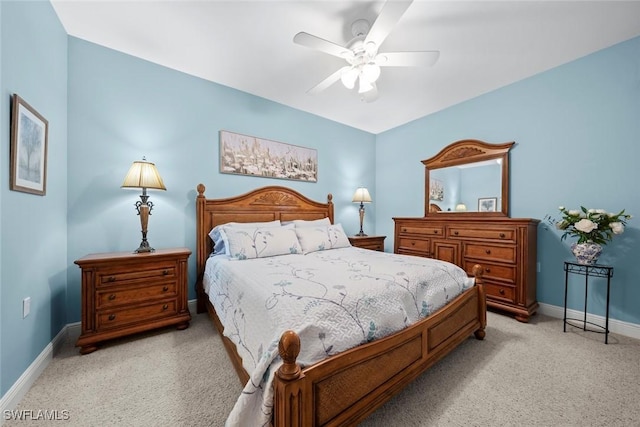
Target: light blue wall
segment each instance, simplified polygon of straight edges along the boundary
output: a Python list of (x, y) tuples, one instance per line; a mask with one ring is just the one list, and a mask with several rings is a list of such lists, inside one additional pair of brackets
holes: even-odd
[[(67, 228), (67, 36), (49, 2), (25, 2), (1, 1), (0, 5), (1, 19), (1, 73), (0, 85), (2, 97), (0, 104), (1, 117), (0, 192), (0, 228), (2, 232), (0, 247), (0, 361), (0, 395), (4, 395), (31, 363), (51, 341), (67, 322), (66, 310)], [(18, 94), (49, 121), (46, 196), (38, 196), (9, 190), (9, 146), (10, 100), (13, 93)], [(22, 319), (22, 299), (31, 297), (31, 314)]]
[[(326, 200), (328, 192), (334, 195), (336, 221), (342, 223), (347, 233), (354, 234), (360, 229), (356, 204), (351, 203), (352, 194), (360, 184), (374, 189), (374, 135), (235, 90), (172, 70), (75, 38), (69, 38), (69, 113), (68, 296), (69, 321), (80, 320), (80, 271), (72, 262), (87, 253), (134, 250), (141, 241), (140, 223), (133, 205), (139, 198), (139, 192), (119, 188), (131, 162), (145, 157), (156, 164), (167, 188), (167, 192), (151, 192), (150, 200), (155, 204), (149, 223), (149, 243), (156, 248), (186, 246), (194, 252), (190, 262), (190, 298), (195, 298), (195, 190), (198, 183), (205, 183), (208, 197), (224, 197), (240, 194), (260, 186), (273, 185), (289, 186), (316, 200)], [(219, 130), (226, 130), (316, 149), (318, 153), (319, 169), (317, 183), (239, 176), (219, 173)], [(375, 217), (372, 212), (366, 216), (367, 228), (372, 230)]]
[[(611, 317), (625, 322), (640, 323), (639, 251), (640, 247), (640, 199), (637, 195), (640, 171), (636, 163), (640, 157), (640, 38), (636, 38), (546, 72), (378, 135), (376, 143), (376, 232), (393, 236), (393, 217), (423, 215), (424, 169), (420, 161), (434, 155), (447, 144), (461, 139), (472, 138), (498, 143), (516, 140), (516, 145), (511, 153), (511, 216), (543, 219), (547, 215), (556, 215), (558, 206), (601, 208), (616, 212), (623, 208), (638, 217), (632, 219), (626, 232), (605, 247), (601, 262), (615, 266), (611, 300)], [(562, 307), (564, 283), (563, 261), (571, 258), (568, 241), (560, 242), (560, 234), (543, 221), (538, 231), (538, 258), (542, 270), (538, 276), (537, 297), (540, 302)], [(605, 287), (597, 285), (591, 294), (589, 312), (604, 316)], [(571, 283), (572, 308), (582, 310), (580, 282)], [(398, 179), (404, 180), (403, 191), (397, 191)], [(393, 240), (386, 241), (387, 250), (393, 250)]]

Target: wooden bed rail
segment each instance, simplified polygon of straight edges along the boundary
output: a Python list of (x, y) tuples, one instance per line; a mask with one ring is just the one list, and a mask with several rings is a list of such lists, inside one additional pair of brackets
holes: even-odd
[(282, 334), (278, 347), (283, 363), (276, 372), (274, 383), (274, 427), (336, 426), (355, 425), (382, 405), (419, 375), (447, 354), (473, 333), (478, 340), (484, 339), (486, 324), (486, 302), (482, 278), (483, 268), (477, 264), (472, 269), (475, 285), (454, 300), (447, 307), (411, 326), (401, 333), (352, 349), (305, 369), (298, 364), (296, 359), (300, 351), (300, 339), (296, 332), (289, 330)]

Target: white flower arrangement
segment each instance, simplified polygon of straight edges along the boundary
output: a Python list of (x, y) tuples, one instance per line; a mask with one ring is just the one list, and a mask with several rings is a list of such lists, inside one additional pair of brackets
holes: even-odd
[(618, 235), (623, 233), (627, 222), (633, 215), (626, 214), (624, 209), (618, 213), (610, 213), (603, 209), (588, 209), (582, 206), (580, 210), (568, 210), (564, 207), (560, 205), (561, 218), (559, 221), (549, 217), (547, 218), (549, 222), (555, 225), (557, 229), (565, 231), (560, 240), (566, 239), (568, 235), (578, 237), (578, 243), (592, 242), (597, 244), (604, 245), (613, 239), (613, 235)]

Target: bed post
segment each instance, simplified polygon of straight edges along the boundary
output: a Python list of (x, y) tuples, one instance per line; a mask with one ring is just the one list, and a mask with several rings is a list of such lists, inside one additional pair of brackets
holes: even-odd
[(479, 340), (483, 340), (486, 334), (485, 330), (486, 326), (486, 297), (482, 278), (483, 274), (483, 267), (476, 263), (472, 269), (472, 273), (475, 278), (475, 284), (478, 289), (478, 296), (479, 312), (481, 316), (480, 320), (480, 328), (474, 332), (475, 337)]
[(313, 425), (313, 403), (305, 381), (301, 381), (304, 377), (300, 365), (295, 361), (300, 351), (300, 338), (294, 331), (288, 330), (283, 333), (279, 341), (278, 350), (283, 363), (276, 372), (274, 380), (274, 422), (273, 427), (300, 427)]
[(203, 277), (205, 265), (208, 254), (206, 248), (207, 243), (204, 237), (208, 233), (201, 229), (204, 223), (205, 204), (206, 200), (204, 193), (205, 191), (205, 187), (201, 182), (197, 187), (198, 194), (196, 200), (196, 264), (197, 262), (196, 279), (197, 313), (202, 313), (207, 311), (206, 304), (206, 298), (203, 287)]

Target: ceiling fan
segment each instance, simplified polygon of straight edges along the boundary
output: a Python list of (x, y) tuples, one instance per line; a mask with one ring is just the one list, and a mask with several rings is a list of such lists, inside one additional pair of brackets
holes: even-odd
[(351, 31), (354, 38), (345, 46), (340, 45), (304, 32), (296, 33), (293, 42), (346, 60), (347, 64), (306, 92), (310, 94), (316, 94), (326, 89), (339, 80), (349, 89), (354, 89), (358, 81), (358, 93), (363, 101), (370, 102), (377, 99), (378, 93), (376, 82), (380, 75), (380, 67), (430, 66), (435, 64), (439, 57), (439, 51), (389, 52), (382, 53), (378, 50), (393, 28), (414, 0), (399, 1), (395, 0), (387, 0), (378, 16), (371, 26), (367, 20), (359, 19), (352, 23)]

